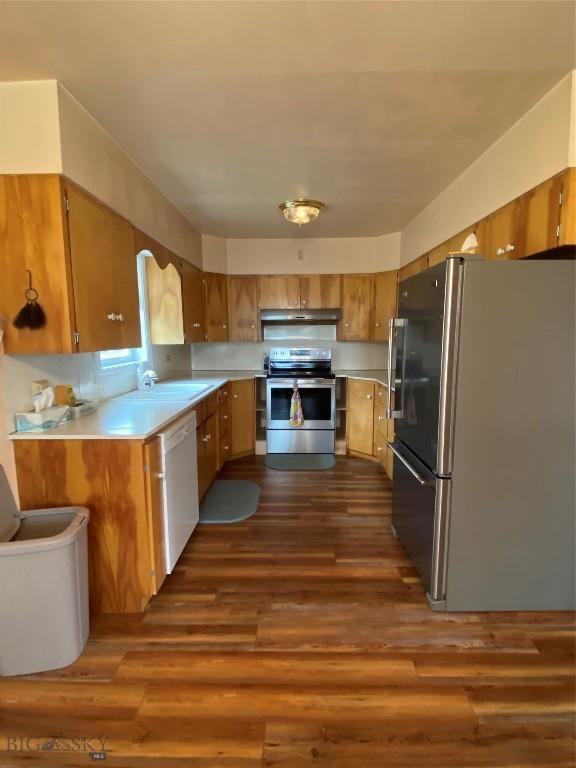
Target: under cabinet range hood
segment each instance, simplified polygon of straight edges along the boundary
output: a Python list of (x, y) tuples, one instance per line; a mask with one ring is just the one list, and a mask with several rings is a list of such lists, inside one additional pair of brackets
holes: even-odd
[(317, 309), (313, 310), (299, 309), (260, 309), (260, 319), (262, 324), (291, 324), (295, 325), (302, 324), (335, 324), (341, 319), (341, 311), (338, 307), (331, 309)]

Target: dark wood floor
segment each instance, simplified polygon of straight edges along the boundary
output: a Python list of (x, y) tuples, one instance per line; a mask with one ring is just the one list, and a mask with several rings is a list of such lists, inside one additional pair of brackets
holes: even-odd
[[(75, 665), (61, 671), (0, 682), (0, 749), (5, 749), (5, 736), (106, 737), (109, 754), (105, 765), (180, 768), (303, 768), (404, 768), (507, 767), (574, 768), (574, 615), (563, 613), (443, 614), (430, 612), (418, 581), (402, 549), (389, 533), (390, 485), (377, 463), (340, 457), (334, 470), (301, 473), (266, 470), (260, 457), (230, 463), (222, 476), (257, 480), (262, 486), (262, 503), (253, 519), (233, 526), (200, 526), (174, 572), (143, 616), (99, 619), (93, 626), (87, 650)], [(0, 767), (31, 762), (61, 766), (92, 765), (86, 754), (0, 752)]]

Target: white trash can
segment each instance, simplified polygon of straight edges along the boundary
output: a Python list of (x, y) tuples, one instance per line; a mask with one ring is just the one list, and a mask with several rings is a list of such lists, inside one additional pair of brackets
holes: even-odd
[(84, 649), (89, 631), (87, 548), (87, 526), (90, 512), (82, 507), (74, 507), (34, 510), (20, 513), (16, 506), (2, 467), (0, 467), (0, 676), (29, 674), (64, 667), (75, 661)]

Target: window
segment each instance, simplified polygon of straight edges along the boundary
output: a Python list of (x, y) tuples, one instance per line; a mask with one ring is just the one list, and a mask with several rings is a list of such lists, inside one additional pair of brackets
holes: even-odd
[(140, 321), (142, 345), (140, 348), (107, 350), (99, 353), (100, 370), (110, 372), (128, 365), (134, 365), (142, 361), (150, 359), (150, 348), (149, 344), (146, 281), (144, 259), (148, 256), (148, 252), (142, 251), (137, 257)]

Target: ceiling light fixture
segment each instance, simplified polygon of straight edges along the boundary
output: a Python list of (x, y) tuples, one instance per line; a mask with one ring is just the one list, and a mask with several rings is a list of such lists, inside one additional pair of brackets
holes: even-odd
[(305, 199), (301, 198), (293, 201), (285, 201), (278, 206), (280, 210), (287, 221), (296, 224), (300, 227), (317, 219), (320, 213), (325, 207), (323, 203), (315, 200)]

